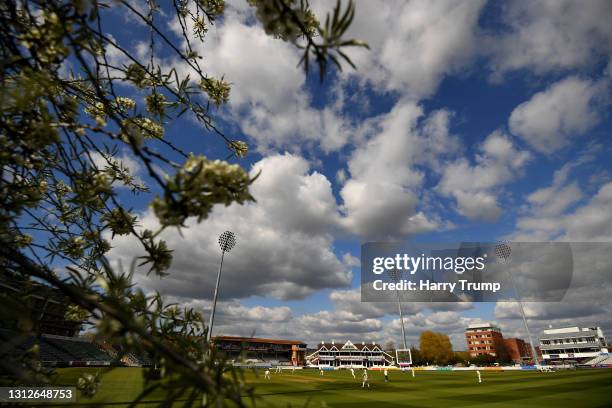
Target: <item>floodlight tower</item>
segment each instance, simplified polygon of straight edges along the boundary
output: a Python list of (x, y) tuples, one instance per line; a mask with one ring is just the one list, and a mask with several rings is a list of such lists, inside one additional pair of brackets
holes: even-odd
[[(534, 346), (531, 334), (528, 325), (525, 313), (516, 283), (514, 277), (510, 271), (510, 268), (507, 268), (507, 272), (510, 278), (513, 287), (515, 292), (515, 295), (519, 308), (524, 325), (528, 338), (534, 363), (537, 367), (538, 363), (538, 358), (536, 350)], [(505, 265), (511, 254), (511, 249), (507, 242), (502, 242), (494, 246), (495, 254), (499, 259), (503, 259), (503, 262)]]
[[(396, 289), (397, 300), (398, 306), (398, 310), (400, 318), (402, 335), (403, 348), (408, 350), (406, 339), (405, 329), (400, 296), (398, 290)], [(397, 283), (401, 282), (402, 275), (401, 271), (396, 269), (388, 271), (389, 275), (394, 282)]]
[(211, 313), (210, 316), (207, 334), (207, 340), (210, 341), (211, 339), (215, 313), (221, 274), (224, 257), (225, 253), (230, 251), (236, 244), (236, 238), (234, 234), (230, 231), (224, 231), (220, 236), (218, 241), (222, 252), (221, 260), (216, 282)]

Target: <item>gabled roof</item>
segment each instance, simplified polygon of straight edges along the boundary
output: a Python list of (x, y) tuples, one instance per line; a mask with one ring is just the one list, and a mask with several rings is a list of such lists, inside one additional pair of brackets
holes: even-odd
[(357, 348), (349, 339), (342, 347), (343, 350), (356, 350)]
[[(361, 342), (356, 344), (352, 343), (349, 339), (343, 346), (341, 346), (339, 351), (372, 351), (374, 350), (383, 351), (380, 345), (375, 343), (374, 344), (370, 343)], [(330, 351), (333, 347), (337, 351), (339, 346), (335, 343), (319, 343), (316, 349), (321, 349)]]

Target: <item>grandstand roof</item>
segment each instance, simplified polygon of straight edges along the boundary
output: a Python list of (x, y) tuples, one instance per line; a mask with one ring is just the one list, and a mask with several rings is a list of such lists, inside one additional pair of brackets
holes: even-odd
[(264, 338), (247, 337), (225, 336), (215, 336), (211, 339), (216, 342), (219, 341), (237, 342), (244, 343), (242, 342), (259, 343), (280, 344), (299, 345), (307, 345), (304, 342), (295, 340), (276, 339)]
[(354, 344), (350, 340), (345, 343), (337, 343), (333, 342), (329, 343), (318, 343), (317, 350), (325, 347), (328, 351), (333, 347), (339, 350), (349, 351), (352, 350), (361, 351), (365, 349), (371, 350), (376, 347), (381, 350), (383, 349), (382, 345), (375, 343), (370, 343), (362, 342)]
[(565, 333), (545, 333), (540, 336), (541, 340), (563, 339), (581, 337), (598, 337), (598, 333), (597, 330), (584, 330), (582, 331), (577, 331)]

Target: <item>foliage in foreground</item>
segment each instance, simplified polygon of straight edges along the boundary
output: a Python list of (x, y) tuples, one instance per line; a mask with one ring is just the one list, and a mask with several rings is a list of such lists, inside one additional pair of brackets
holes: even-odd
[[(233, 371), (202, 340), (206, 330), (200, 313), (165, 303), (159, 294), (147, 295), (132, 285), (131, 272), (114, 271), (105, 260), (113, 235), (130, 235), (139, 241), (146, 255), (137, 261), (152, 273), (163, 276), (172, 264), (172, 251), (155, 231), (140, 228), (137, 216), (121, 199), (117, 189), (127, 188), (134, 194), (157, 192), (150, 204), (162, 227), (183, 227), (188, 217), (206, 218), (215, 204), (230, 205), (254, 200), (248, 189), (253, 180), (241, 166), (226, 161), (247, 154), (247, 143), (224, 134), (214, 122), (215, 109), (229, 100), (231, 87), (225, 79), (207, 76), (193, 42), (205, 40), (208, 29), (224, 14), (224, 0), (174, 0), (161, 7), (155, 1), (9, 0), (0, 3), (1, 85), (0, 150), (0, 277), (4, 282), (24, 284), (0, 296), (0, 310), (8, 311), (17, 335), (0, 348), (0, 370), (18, 383), (42, 383), (49, 378), (37, 362), (37, 349), (23, 350), (24, 339), (37, 332), (37, 322), (28, 306), (32, 296), (30, 282), (39, 281), (58, 290), (79, 308), (70, 310), (70, 318), (96, 325), (97, 336), (126, 353), (151, 355), (163, 375), (171, 380), (152, 383), (143, 392), (142, 397), (154, 387), (167, 387), (169, 401), (188, 389), (193, 400), (206, 393), (209, 406), (231, 401), (242, 407), (241, 395), (250, 393), (238, 373)], [(330, 62), (339, 66), (341, 60), (353, 65), (342, 49), (347, 46), (365, 46), (363, 42), (342, 39), (355, 13), (353, 3), (344, 8), (339, 2), (323, 25), (317, 21), (305, 0), (248, 0), (266, 32), (303, 50), (301, 63), (307, 72), (314, 59), (323, 78)], [(188, 117), (196, 120), (208, 135), (214, 136), (229, 149), (226, 160), (212, 160), (200, 155), (188, 154), (164, 135), (167, 124)], [(127, 16), (148, 30), (148, 53), (135, 53), (106, 29), (113, 14)], [(118, 155), (125, 152), (146, 170), (149, 185), (135, 177)], [(98, 378), (92, 376), (79, 380), (81, 390), (94, 395)], [(185, 66), (189, 76), (161, 63), (157, 52)], [(180, 28), (180, 35), (165, 30), (170, 19)], [(144, 103), (137, 103), (134, 94), (141, 96)]]

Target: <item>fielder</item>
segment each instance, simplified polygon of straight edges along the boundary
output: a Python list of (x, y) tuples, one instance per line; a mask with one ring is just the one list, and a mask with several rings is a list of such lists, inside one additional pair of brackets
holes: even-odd
[(385, 382), (389, 382), (388, 371), (385, 367), (384, 372), (384, 374)]
[(354, 379), (356, 378), (354, 369), (352, 367), (350, 370), (351, 374)]
[(320, 376), (323, 376), (324, 374), (324, 372), (322, 368), (320, 368), (319, 372), (320, 370)]
[(270, 380), (270, 371), (268, 370), (267, 369), (264, 373), (264, 379)]
[(476, 371), (478, 379), (478, 383), (482, 383), (481, 374), (479, 370)]
[(369, 389), (370, 387), (368, 376), (367, 369), (364, 369), (363, 373), (363, 377), (362, 388), (365, 388), (366, 383)]

